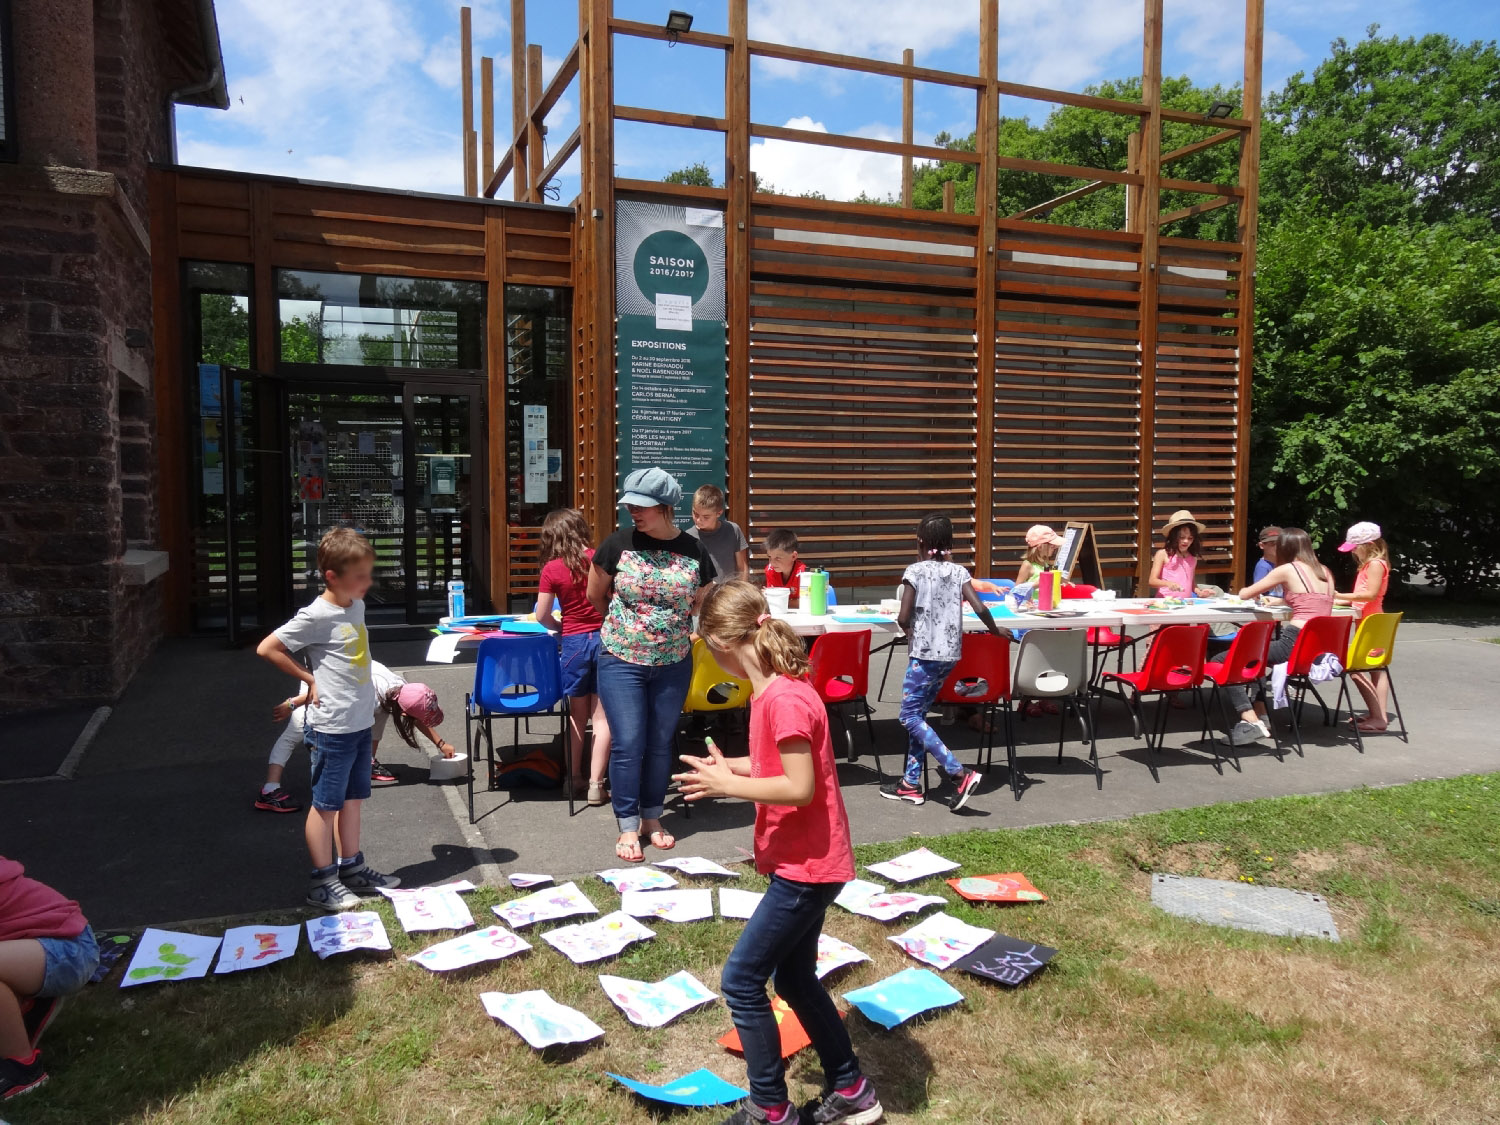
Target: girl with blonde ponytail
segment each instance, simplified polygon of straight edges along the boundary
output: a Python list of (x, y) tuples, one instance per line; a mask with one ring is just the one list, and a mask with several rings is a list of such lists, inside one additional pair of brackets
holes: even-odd
[(817, 947), (827, 907), (855, 874), (848, 818), (840, 793), (824, 704), (805, 678), (810, 665), (801, 641), (785, 622), (772, 617), (760, 589), (736, 579), (710, 591), (700, 611), (698, 631), (726, 672), (748, 680), (752, 688), (748, 758), (726, 759), (710, 739), (706, 757), (682, 755), (691, 772), (675, 775), (688, 801), (734, 796), (757, 804), (753, 851), (758, 872), (770, 876), (770, 885), (723, 968), (721, 988), (739, 1033), (749, 1076), (750, 1097), (728, 1121), (790, 1123), (802, 1120), (789, 1098), (781, 1061), (780, 1032), (767, 995), (766, 983), (774, 977), (777, 993), (797, 1015), (819, 1055), (827, 1086), (812, 1121), (874, 1122), (883, 1113), (872, 1083), (863, 1076), (843, 1022), (817, 976)]

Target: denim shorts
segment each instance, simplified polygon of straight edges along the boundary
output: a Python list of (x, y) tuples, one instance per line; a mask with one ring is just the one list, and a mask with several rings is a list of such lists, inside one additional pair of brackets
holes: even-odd
[(561, 657), (563, 692), (569, 699), (597, 694), (598, 689), (597, 678), (598, 662), (601, 649), (600, 632), (596, 630), (592, 632), (561, 636)]
[(312, 804), (320, 811), (338, 811), (346, 801), (368, 799), (371, 792), (372, 735), (370, 729), (346, 733), (321, 732), (313, 728), (306, 728), (305, 735), (311, 758)]
[(47, 998), (63, 997), (80, 991), (92, 976), (99, 964), (99, 950), (91, 927), (87, 925), (75, 938), (38, 938), (45, 955), (45, 968), (42, 986), (37, 996)]

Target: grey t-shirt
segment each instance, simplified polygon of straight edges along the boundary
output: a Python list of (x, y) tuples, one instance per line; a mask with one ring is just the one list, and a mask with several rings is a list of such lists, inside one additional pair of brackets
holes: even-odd
[(344, 608), (320, 596), (302, 609), (291, 620), (275, 631), (275, 635), (292, 654), (306, 650), (318, 691), (320, 705), (309, 709), (310, 725), (318, 731), (333, 734), (370, 730), (377, 701), (362, 600), (356, 600)]
[(709, 555), (716, 571), (714, 581), (718, 584), (739, 576), (735, 555), (742, 550), (748, 550), (748, 543), (740, 527), (731, 521), (721, 518), (718, 528), (712, 531), (703, 532), (695, 525), (686, 528), (687, 534), (699, 540)]
[(911, 585), (915, 591), (914, 612), (909, 638), (909, 656), (914, 659), (949, 662), (960, 660), (962, 641), (963, 586), (972, 579), (967, 569), (953, 562), (930, 559), (911, 564), (904, 572), (902, 582)]

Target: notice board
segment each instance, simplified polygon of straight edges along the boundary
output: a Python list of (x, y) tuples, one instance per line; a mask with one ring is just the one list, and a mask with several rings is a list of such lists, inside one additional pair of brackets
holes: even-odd
[(1092, 523), (1070, 522), (1066, 525), (1058, 551), (1057, 566), (1066, 581), (1070, 581), (1081, 565), (1083, 582), (1103, 588), (1102, 568)]

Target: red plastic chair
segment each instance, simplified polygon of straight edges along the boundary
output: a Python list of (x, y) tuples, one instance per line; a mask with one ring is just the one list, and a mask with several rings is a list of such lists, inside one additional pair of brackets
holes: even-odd
[[(1324, 712), (1325, 724), (1332, 725), (1335, 721), (1310, 677), (1313, 666), (1324, 654), (1331, 654), (1342, 664), (1347, 658), (1353, 616), (1326, 616), (1311, 618), (1299, 630), (1287, 663), (1287, 685), (1295, 751), (1300, 755), (1304, 755), (1300, 726), (1301, 714), (1308, 692), (1312, 692)], [(1358, 753), (1364, 753), (1362, 735), (1356, 724), (1353, 731)], [(1339, 674), (1341, 696), (1346, 686), (1346, 671)]]
[[(1100, 671), (1110, 652), (1115, 652), (1117, 659), (1117, 672), (1123, 671), (1123, 655), (1128, 648), (1134, 658), (1136, 645), (1140, 639), (1104, 626), (1087, 628), (1087, 641), (1093, 653), (1093, 660), (1090, 679), (1091, 684), (1098, 682)], [(1065, 600), (1089, 599), (1099, 588), (1090, 584), (1063, 584), (1061, 597)]]
[(856, 704), (866, 720), (872, 753), (875, 758), (877, 774), (883, 777), (877, 743), (867, 699), (871, 650), (871, 632), (868, 628), (824, 633), (816, 638), (810, 650), (811, 667), (809, 682), (832, 715), (836, 717), (844, 733), (850, 764), (858, 760), (852, 728), (842, 711), (843, 705)]
[[(1216, 699), (1227, 730), (1234, 726), (1221, 689), (1233, 686), (1246, 686), (1262, 682), (1269, 670), (1267, 658), (1276, 622), (1268, 620), (1258, 620), (1240, 627), (1233, 642), (1220, 661), (1204, 663), (1204, 674), (1212, 686), (1210, 704)], [(1272, 735), (1278, 760), (1284, 757), (1273, 726)], [(1231, 746), (1238, 761), (1238, 750)]]
[[(1204, 680), (1204, 665), (1209, 627), (1205, 624), (1167, 626), (1157, 633), (1139, 671), (1104, 673), (1101, 686), (1115, 680), (1121, 685), (1123, 700), (1133, 709), (1138, 737), (1143, 733), (1152, 756), (1147, 760), (1154, 780), (1159, 780), (1154, 758), (1163, 745), (1169, 709), (1165, 696), (1184, 691), (1193, 692), (1205, 720), (1201, 738), (1208, 740), (1207, 710), (1196, 690)], [(1158, 695), (1159, 699), (1153, 729), (1146, 730), (1141, 707), (1142, 697), (1148, 694)], [(1219, 768), (1220, 756), (1215, 742), (1211, 742), (1215, 757), (1215, 768)], [(1124, 688), (1129, 688), (1129, 696), (1123, 693)]]
[(960, 660), (942, 684), (935, 701), (939, 704), (981, 706), (986, 728), (985, 740), (974, 767), (988, 772), (991, 765), (994, 739), (993, 718), (1002, 703), (1006, 738), (1008, 776), (1016, 799), (1020, 797), (1019, 777), (1015, 765), (1015, 750), (1011, 722), (1011, 669), (1009, 640), (984, 632), (963, 635)]

